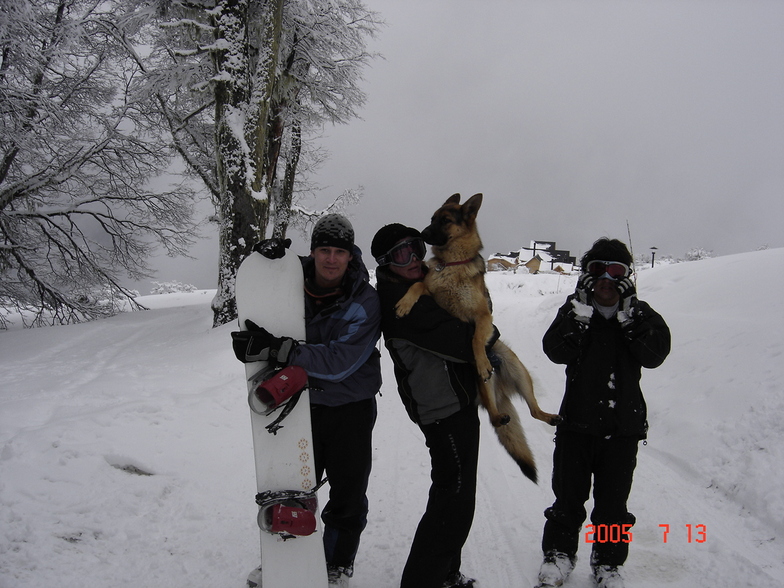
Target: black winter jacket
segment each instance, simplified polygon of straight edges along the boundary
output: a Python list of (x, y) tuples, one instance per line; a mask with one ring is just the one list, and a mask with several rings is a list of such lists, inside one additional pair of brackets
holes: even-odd
[(382, 266), (376, 271), (377, 281), (376, 287), (381, 301), (381, 326), (387, 348), (393, 361), (399, 394), (411, 419), (418, 424), (428, 424), (446, 417), (475, 402), (477, 394), (475, 369), (473, 365), (472, 339), (474, 331), (473, 325), (460, 321), (438, 305), (431, 296), (422, 296), (406, 317), (396, 318), (394, 306), (410, 286), (387, 268)]
[(632, 326), (623, 328), (615, 315), (607, 320), (598, 310), (594, 310), (587, 329), (574, 318), (573, 294), (559, 310), (555, 319), (543, 337), (543, 351), (554, 363), (566, 365), (566, 390), (559, 412), (563, 420), (557, 429), (580, 432), (602, 437), (619, 436), (646, 438), (648, 425), (646, 404), (640, 386), (641, 368), (655, 368), (662, 364), (670, 350), (671, 342), (670, 331), (663, 318), (645, 302), (639, 301)]

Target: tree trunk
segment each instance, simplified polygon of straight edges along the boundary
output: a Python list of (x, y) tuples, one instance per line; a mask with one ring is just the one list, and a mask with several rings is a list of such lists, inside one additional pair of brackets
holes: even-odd
[(301, 136), (301, 128), (299, 124), (295, 122), (292, 126), (292, 142), (289, 155), (286, 162), (285, 176), (279, 197), (274, 213), (273, 226), (273, 237), (285, 238), (290, 220), (296, 174), (302, 145)]
[[(218, 40), (225, 40), (227, 49), (216, 55), (217, 80), (215, 89), (217, 166), (220, 190), (219, 265), (218, 290), (212, 305), (214, 315), (213, 326), (220, 326), (236, 319), (235, 276), (241, 262), (251, 251), (253, 245), (265, 236), (269, 215), (268, 186), (263, 184), (264, 150), (266, 144), (270, 89), (273, 87), (281, 29), (283, 0), (268, 0), (262, 13), (266, 22), (261, 26), (264, 33), (260, 48), (261, 70), (267, 77), (267, 94), (259, 97), (257, 104), (251, 104), (251, 79), (250, 49), (246, 24), (249, 18), (247, 0), (224, 0), (215, 24)], [(248, 155), (243, 143), (252, 146), (253, 152)], [(257, 114), (254, 119), (246, 120), (252, 110)], [(240, 127), (244, 136), (237, 138), (236, 133)]]

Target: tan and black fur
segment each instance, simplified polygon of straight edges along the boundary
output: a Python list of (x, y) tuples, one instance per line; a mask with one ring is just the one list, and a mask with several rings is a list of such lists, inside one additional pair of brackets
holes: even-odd
[(500, 368), (494, 372), (484, 348), (493, 334), (492, 304), (484, 280), (485, 264), (480, 252), (482, 245), (476, 224), (476, 217), (482, 202), (483, 194), (476, 194), (460, 206), (460, 194), (454, 194), (434, 214), (429, 225), (422, 233), (424, 240), (431, 245), (434, 257), (427, 261), (429, 270), (424, 280), (414, 284), (396, 306), (397, 316), (406, 316), (421, 295), (430, 294), (439, 305), (461, 320), (475, 324), (475, 333), (472, 343), (478, 377), (480, 399), (487, 411), (500, 442), (517, 463), (525, 475), (536, 482), (537, 476), (533, 456), (525, 438), (519, 417), (511, 399), (514, 393), (524, 398), (533, 417), (552, 425), (558, 424), (559, 416), (542, 411), (537, 404), (530, 375), (514, 352), (499, 339), (492, 348), (502, 361)]

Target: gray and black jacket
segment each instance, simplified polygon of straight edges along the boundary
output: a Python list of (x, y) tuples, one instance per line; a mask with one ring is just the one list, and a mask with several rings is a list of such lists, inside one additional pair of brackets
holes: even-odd
[(475, 404), (477, 394), (475, 369), (471, 363), (473, 358), (472, 341), (474, 326), (459, 320), (437, 305), (431, 296), (422, 296), (406, 317), (396, 318), (394, 306), (406, 292), (411, 284), (402, 280), (385, 266), (377, 270), (377, 289), (381, 302), (382, 330), (387, 348), (394, 363), (394, 369), (400, 395), (409, 416), (416, 424), (427, 425), (447, 417), (470, 405)]

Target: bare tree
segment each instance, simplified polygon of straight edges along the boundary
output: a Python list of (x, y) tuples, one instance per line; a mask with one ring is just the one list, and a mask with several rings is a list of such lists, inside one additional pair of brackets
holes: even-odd
[(183, 184), (156, 188), (153, 180), (168, 168), (172, 153), (162, 142), (146, 114), (150, 106), (134, 101), (132, 90), (140, 69), (127, 50), (126, 36), (134, 34), (131, 20), (123, 20), (123, 1), (90, 2), (79, 0), (5, 0), (0, 11), (0, 230), (0, 306), (19, 310), (28, 324), (76, 322), (115, 313), (119, 299), (127, 301), (130, 294), (120, 283), (124, 273), (136, 279), (151, 275), (145, 258), (160, 245), (170, 254), (185, 254), (193, 232), (191, 221), (192, 191)]
[[(216, 207), (220, 242), (218, 292), (213, 302), (214, 326), (235, 320), (234, 279), (238, 266), (257, 241), (269, 235), (284, 237), (290, 224), (306, 223), (320, 212), (299, 208), (296, 197), (309, 189), (305, 172), (318, 161), (307, 157), (318, 150), (309, 149), (309, 139), (327, 123), (347, 123), (366, 99), (358, 85), (361, 69), (372, 56), (365, 49), (365, 39), (376, 32), (380, 21), (357, 0), (193, 0), (186, 2), (159, 0), (155, 20), (163, 27), (155, 34), (155, 48), (148, 62), (149, 91), (157, 96), (163, 117), (172, 133), (174, 144), (195, 175), (208, 187)], [(340, 206), (358, 199), (358, 190), (346, 190), (331, 206)]]

